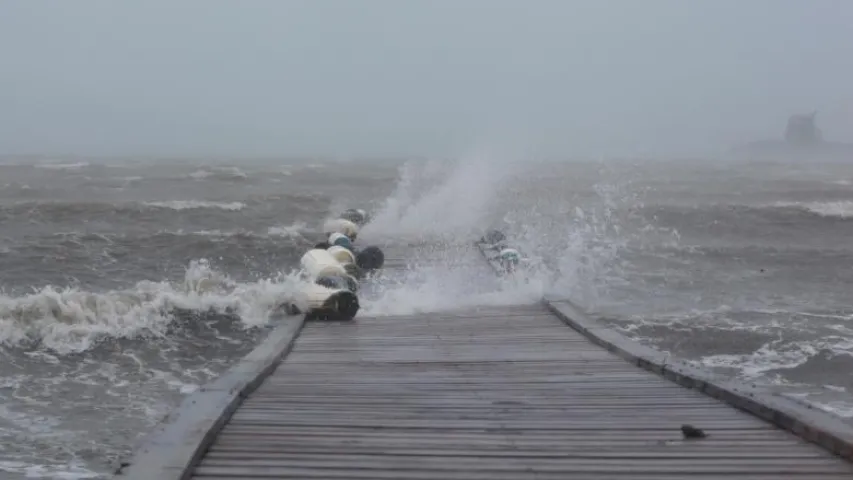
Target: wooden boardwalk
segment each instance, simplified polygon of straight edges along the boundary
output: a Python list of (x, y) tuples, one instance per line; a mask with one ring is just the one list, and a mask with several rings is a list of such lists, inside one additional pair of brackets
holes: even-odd
[[(594, 345), (561, 322), (542, 305), (519, 307), (413, 317), (362, 318), (350, 324), (306, 324), (288, 358), (239, 408), (194, 471), (194, 479), (306, 478), (317, 479), (626, 479), (643, 480), (688, 479), (852, 479), (852, 466), (825, 451), (750, 415), (640, 369)], [(685, 422), (708, 431), (708, 438), (683, 441), (680, 426)]]
[[(768, 422), (650, 371), (664, 372), (654, 352), (648, 353), (614, 332), (569, 320), (570, 310), (560, 318), (551, 311), (563, 309), (544, 303), (410, 316), (360, 317), (349, 323), (303, 323), (301, 319), (287, 322), (251, 355), (216, 382), (190, 397), (141, 450), (119, 478), (135, 480), (304, 479), (520, 480), (524, 479), (631, 480), (801, 479), (820, 480), (853, 478), (853, 464)], [(850, 428), (826, 434), (838, 422), (815, 416), (820, 427), (806, 425), (739, 394), (717, 395), (731, 402), (772, 420), (846, 457), (853, 456)], [(666, 366), (668, 378), (713, 393), (728, 391)], [(707, 438), (687, 440), (682, 437), (681, 424), (690, 424), (707, 432)], [(388, 267), (406, 263), (391, 257)]]

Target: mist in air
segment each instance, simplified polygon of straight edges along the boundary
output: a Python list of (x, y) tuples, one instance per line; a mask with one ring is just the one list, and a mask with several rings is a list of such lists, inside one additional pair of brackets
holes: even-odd
[(841, 0), (680, 1), (676, 0), (585, 2), (551, 0), (318, 1), (47, 2), (5, 0), (0, 6), (0, 154), (216, 156), (352, 156), (455, 155), (478, 147), (550, 156), (631, 155), (711, 155), (740, 142), (780, 136), (789, 115), (818, 109), (821, 129), (829, 140), (853, 140), (853, 3)]

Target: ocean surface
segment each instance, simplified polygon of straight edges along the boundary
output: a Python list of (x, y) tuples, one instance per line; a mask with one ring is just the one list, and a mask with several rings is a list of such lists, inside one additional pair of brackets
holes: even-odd
[(391, 283), (363, 302), (362, 314), (400, 314), (483, 304), (528, 302), (546, 295), (569, 298), (631, 337), (726, 376), (742, 378), (783, 392), (848, 419), (853, 416), (853, 164), (739, 162), (711, 160), (513, 161), (481, 155), (444, 161), (179, 160), (0, 157), (0, 478), (103, 478), (187, 394), (212, 379), (253, 348), (273, 325), (269, 314), (299, 286), (292, 273), (301, 254), (319, 239), (323, 221), (347, 208), (367, 208), (375, 217), (360, 234), (360, 242), (466, 245), (489, 227), (500, 227), (530, 258), (531, 271), (522, 278), (483, 286), (479, 269), (454, 260), (453, 248), (435, 251), (447, 268), (412, 269), (411, 280)]

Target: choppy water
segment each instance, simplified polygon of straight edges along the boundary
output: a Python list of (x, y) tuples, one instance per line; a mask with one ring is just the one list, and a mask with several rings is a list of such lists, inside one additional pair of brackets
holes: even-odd
[(548, 294), (569, 297), (631, 336), (708, 367), (787, 391), (841, 414), (853, 416), (853, 300), (850, 296), (853, 222), (853, 164), (810, 165), (701, 162), (609, 162), (537, 163), (469, 158), (454, 162), (167, 161), (84, 159), (15, 159), (0, 158), (0, 454), (1, 478), (99, 478), (183, 397), (249, 351), (270, 327), (269, 312), (297, 286), (290, 273), (301, 253), (316, 241), (323, 219), (347, 207), (366, 207), (377, 213), (359, 237), (369, 242), (389, 241), (466, 243), (488, 226), (500, 225), (540, 266), (524, 280), (477, 287), (481, 272), (458, 261), (453, 268), (432, 268), (411, 272), (418, 285), (388, 284), (362, 306), (364, 314), (395, 314), (465, 305), (522, 302)]

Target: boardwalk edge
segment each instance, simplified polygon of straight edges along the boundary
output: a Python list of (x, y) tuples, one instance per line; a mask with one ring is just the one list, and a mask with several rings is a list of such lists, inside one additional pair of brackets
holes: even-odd
[(594, 343), (616, 354), (639, 367), (656, 373), (682, 386), (694, 389), (767, 421), (848, 460), (853, 460), (853, 428), (834, 415), (793, 401), (773, 392), (741, 382), (720, 378), (707, 371), (692, 366), (680, 360), (674, 360), (667, 354), (642, 345), (590, 318), (575, 305), (565, 300), (544, 300), (549, 309), (565, 323), (588, 338)]
[[(807, 405), (801, 404), (768, 390), (717, 376), (708, 371), (694, 367), (663, 352), (640, 344), (592, 319), (580, 308), (568, 300), (550, 300), (546, 298), (542, 301), (561, 320), (596, 344), (643, 369), (653, 372), (683, 387), (694, 389), (780, 427), (849, 461), (853, 461), (853, 428), (838, 417)], [(478, 242), (477, 246), (487, 261), (499, 276), (504, 268), (497, 262), (497, 256), (489, 245)]]
[(304, 318), (299, 316), (285, 319), (267, 335), (264, 341), (232, 367), (215, 380), (186, 397), (154, 430), (147, 435), (128, 462), (124, 462), (113, 478), (127, 480), (184, 480), (190, 477), (193, 469), (220, 431), (236, 411), (244, 399), (256, 389), (275, 369), (292, 348), (304, 322)]

